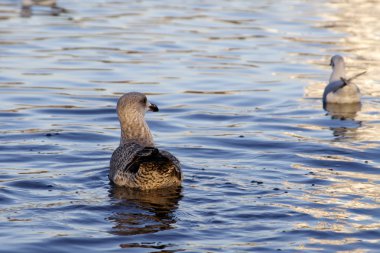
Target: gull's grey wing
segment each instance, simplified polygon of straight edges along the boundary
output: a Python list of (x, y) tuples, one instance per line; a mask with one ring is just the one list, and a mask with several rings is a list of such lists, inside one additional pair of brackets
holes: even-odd
[(325, 89), (323, 95), (323, 101), (325, 104), (327, 96), (327, 95), (332, 92), (335, 92), (344, 87), (347, 85), (347, 82), (342, 80), (337, 80), (339, 81), (335, 81), (328, 84)]

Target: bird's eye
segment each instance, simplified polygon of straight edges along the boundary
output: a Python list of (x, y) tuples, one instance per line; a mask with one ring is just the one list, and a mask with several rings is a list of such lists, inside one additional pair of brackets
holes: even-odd
[(145, 96), (142, 100), (142, 103), (145, 104), (147, 103), (147, 98)]

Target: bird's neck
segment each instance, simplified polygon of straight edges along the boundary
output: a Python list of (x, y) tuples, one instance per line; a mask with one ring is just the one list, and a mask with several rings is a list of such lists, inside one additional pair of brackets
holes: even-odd
[(124, 118), (120, 120), (121, 130), (121, 134), (120, 145), (122, 145), (128, 142), (134, 141), (143, 146), (148, 147), (154, 147), (154, 144), (153, 137), (147, 124), (143, 116), (134, 116), (136, 117)]
[(345, 68), (343, 64), (339, 65), (336, 65), (334, 68), (329, 80), (329, 83), (341, 80), (341, 78), (346, 78), (345, 72)]

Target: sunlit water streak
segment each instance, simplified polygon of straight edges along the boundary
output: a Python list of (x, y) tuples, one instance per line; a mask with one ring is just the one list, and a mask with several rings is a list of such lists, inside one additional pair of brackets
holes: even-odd
[[(70, 11), (66, 15), (50, 16), (47, 8), (34, 9), (32, 18), (19, 18), (19, 6), (14, 1), (4, 0), (0, 5), (0, 224), (1, 252), (249, 252), (281, 250), (287, 252), (337, 251), (342, 250), (360, 252), (376, 251), (380, 236), (379, 115), (379, 82), (378, 23), (379, 9), (376, 4), (358, 0), (311, 2), (297, 0), (289, 2), (255, 1), (219, 1), (214, 3), (194, 0), (184, 1), (59, 1), (60, 5)], [(107, 178), (109, 158), (119, 139), (119, 128), (114, 107), (118, 97), (128, 91), (143, 91), (160, 107), (160, 112), (146, 115), (157, 144), (175, 154), (182, 161), (185, 178), (182, 189), (145, 194), (112, 187)], [(322, 109), (321, 96), (330, 72), (328, 64), (331, 54), (341, 53), (346, 57), (349, 75), (368, 70), (367, 74), (356, 81), (365, 96), (361, 108), (336, 108), (329, 114)]]

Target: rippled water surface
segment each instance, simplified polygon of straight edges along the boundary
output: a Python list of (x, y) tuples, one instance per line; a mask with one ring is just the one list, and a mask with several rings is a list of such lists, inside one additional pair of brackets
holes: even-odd
[[(1, 0), (0, 8), (0, 252), (272, 252), (278, 250), (285, 252), (376, 252), (380, 243), (380, 133), (380, 90), (379, 5), (372, 1), (351, 0), (345, 1), (268, 1), (204, 1), (198, 0), (164, 1), (84, 1), (66, 0), (58, 3), (69, 12), (58, 16), (49, 15), (49, 8), (34, 8), (32, 18), (19, 17), (19, 6), (15, 1)], [(182, 189), (177, 191), (133, 192), (111, 186), (107, 178), (109, 159), (119, 140), (119, 128), (114, 105), (120, 95), (130, 91), (144, 92), (160, 108), (160, 112), (146, 115), (158, 146), (169, 150), (181, 160), (185, 177)], [(321, 94), (330, 73), (329, 57), (338, 53), (345, 56), (349, 76), (367, 70), (367, 74), (356, 80), (364, 95), (362, 108), (329, 108), (330, 114), (322, 109)]]

